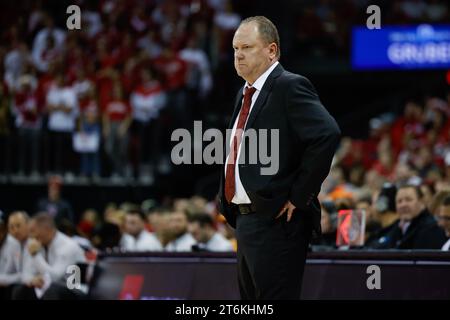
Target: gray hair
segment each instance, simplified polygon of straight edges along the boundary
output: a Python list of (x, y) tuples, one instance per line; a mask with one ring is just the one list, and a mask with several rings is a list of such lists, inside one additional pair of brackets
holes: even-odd
[(275, 43), (277, 46), (277, 51), (276, 56), (278, 60), (281, 54), (280, 49), (280, 40), (277, 28), (269, 19), (263, 16), (253, 16), (245, 19), (241, 21), (240, 25), (245, 24), (252, 22), (257, 23), (258, 31), (262, 39), (268, 44)]

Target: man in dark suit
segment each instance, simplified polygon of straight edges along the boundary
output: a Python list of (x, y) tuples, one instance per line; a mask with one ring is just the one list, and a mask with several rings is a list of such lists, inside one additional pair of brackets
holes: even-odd
[(411, 185), (406, 185), (399, 188), (396, 195), (396, 210), (400, 218), (387, 227), (379, 231), (373, 239), (368, 241), (367, 246), (374, 249), (441, 249), (446, 240), (445, 232), (439, 227), (435, 219), (430, 213), (424, 204), (422, 192), (419, 187)]
[[(246, 82), (236, 97), (234, 112), (230, 124), (231, 134), (230, 153), (225, 157), (219, 192), (219, 210), (226, 218), (229, 224), (235, 228), (238, 245), (238, 279), (242, 299), (299, 299), (307, 248), (313, 231), (320, 234), (320, 205), (317, 197), (324, 179), (328, 175), (332, 159), (340, 137), (340, 131), (336, 122), (322, 105), (312, 84), (304, 77), (285, 71), (278, 61), (280, 57), (279, 35), (276, 28), (268, 18), (258, 16), (245, 19), (240, 25), (233, 38), (236, 71)], [(251, 157), (251, 146), (245, 142), (245, 133), (250, 129), (278, 130), (277, 148), (272, 148), (273, 140), (269, 146), (269, 153), (277, 153), (277, 171), (273, 174), (262, 174), (265, 165), (258, 159), (255, 163), (244, 158)]]

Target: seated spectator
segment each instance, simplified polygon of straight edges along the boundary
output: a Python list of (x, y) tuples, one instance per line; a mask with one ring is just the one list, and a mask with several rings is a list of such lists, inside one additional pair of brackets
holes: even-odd
[(99, 225), (99, 216), (97, 211), (93, 209), (88, 209), (83, 212), (83, 213), (79, 222), (77, 225), (77, 230), (80, 235), (89, 239), (92, 237), (94, 230), (96, 230)]
[(358, 200), (356, 204), (355, 209), (364, 210), (366, 217), (365, 240), (366, 240), (372, 235), (381, 229), (381, 225), (379, 221), (375, 211), (373, 208), (372, 203), (372, 199), (369, 197), (362, 197), (362, 198)]
[(157, 207), (152, 210), (148, 213), (147, 217), (148, 227), (149, 225), (163, 247), (164, 248), (171, 240), (172, 235), (171, 235), (169, 223), (170, 215), (171, 211), (170, 208), (164, 207)]
[(436, 217), (438, 221), (438, 225), (444, 230), (447, 237), (449, 238), (442, 247), (442, 250), (446, 251), (450, 251), (450, 195), (443, 200), (441, 207), (440, 205), (440, 207), (439, 212)]
[(124, 233), (121, 240), (121, 249), (125, 251), (162, 251), (162, 246), (157, 237), (152, 233), (148, 232), (145, 228), (145, 218), (143, 214), (139, 211), (131, 211), (126, 213), (125, 220), (125, 224)]
[(332, 201), (324, 201), (321, 205), (322, 212), (321, 215), (321, 227), (322, 233), (320, 238), (312, 239), (311, 244), (317, 246), (323, 246), (327, 247), (334, 248), (336, 244), (336, 209), (337, 209)]
[(399, 219), (389, 226), (379, 232), (375, 240), (368, 244), (369, 247), (377, 249), (440, 249), (446, 240), (444, 231), (440, 229), (433, 217), (425, 206), (423, 200), (423, 195), (419, 187), (410, 185), (406, 185), (399, 188), (396, 195), (396, 209), (399, 216)]
[(203, 213), (198, 213), (191, 216), (189, 220), (189, 224), (188, 229), (190, 233), (198, 243), (194, 245), (196, 251), (218, 251), (229, 252), (234, 251), (231, 242), (226, 239), (223, 235), (216, 231), (214, 224), (213, 218), (209, 214)]
[(97, 228), (93, 231), (92, 242), (94, 246), (100, 250), (105, 251), (110, 251), (120, 247), (122, 219), (121, 220), (119, 211), (114, 203), (109, 203), (106, 207), (103, 214), (103, 223)]
[(377, 216), (377, 219), (381, 226), (381, 228), (386, 228), (397, 220), (398, 216), (395, 205), (397, 189), (395, 185), (390, 183), (384, 183), (382, 188), (380, 192), (373, 197), (375, 200), (373, 204), (373, 208)]
[(0, 299), (5, 300), (9, 300), (11, 297), (11, 292), (13, 285), (19, 283), (21, 278), (20, 267), (20, 255), (21, 251), (20, 244), (11, 234), (8, 234), (5, 220), (3, 218), (3, 212), (0, 211)]
[(74, 223), (74, 219), (72, 207), (68, 202), (61, 198), (62, 178), (58, 176), (53, 176), (49, 178), (48, 185), (48, 196), (40, 200), (37, 205), (37, 211), (44, 211), (54, 218), (56, 226), (59, 227), (64, 220)]
[(66, 271), (67, 267), (79, 263), (85, 262), (85, 257), (84, 252), (76, 242), (57, 230), (52, 216), (44, 212), (40, 212), (30, 220), (30, 234), (31, 238), (26, 249), (26, 254), (24, 258), (24, 263), (22, 279), (26, 284), (13, 289), (13, 299), (75, 299), (81, 293), (76, 290), (68, 290), (65, 279)]
[(169, 217), (168, 225), (171, 235), (171, 241), (166, 245), (165, 250), (168, 251), (174, 251), (178, 252), (187, 251), (192, 251), (192, 247), (196, 242), (192, 235), (188, 231), (188, 219), (187, 215), (185, 211), (172, 211)]

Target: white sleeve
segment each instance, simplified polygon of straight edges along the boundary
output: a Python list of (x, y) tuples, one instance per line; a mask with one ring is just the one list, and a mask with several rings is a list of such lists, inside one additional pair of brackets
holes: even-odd
[[(41, 274), (48, 273), (53, 281), (57, 281), (61, 279), (65, 275), (67, 267), (74, 264), (78, 262), (82, 262), (85, 260), (81, 256), (79, 252), (73, 248), (67, 247), (59, 252), (53, 265), (49, 265), (45, 260), (41, 254), (36, 254), (33, 258), (33, 262), (37, 269)], [(81, 247), (79, 251), (82, 251)]]
[(19, 271), (16, 267), (15, 264), (13, 254), (10, 249), (7, 253), (6, 260), (4, 268), (4, 273), (0, 273), (0, 286), (6, 286), (20, 281), (21, 275)]

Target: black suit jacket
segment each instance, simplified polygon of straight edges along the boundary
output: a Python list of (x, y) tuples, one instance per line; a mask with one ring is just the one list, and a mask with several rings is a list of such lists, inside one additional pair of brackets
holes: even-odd
[(447, 240), (445, 233), (437, 224), (434, 218), (426, 208), (416, 217), (412, 220), (404, 236), (399, 226), (399, 219), (389, 226), (381, 230), (368, 241), (366, 246), (375, 249), (440, 249)]
[[(304, 77), (287, 71), (279, 64), (268, 77), (250, 113), (245, 129), (279, 129), (279, 165), (278, 172), (273, 175), (262, 175), (260, 169), (269, 166), (262, 164), (258, 156), (256, 164), (252, 164), (249, 160), (249, 144), (242, 144), (247, 159), (242, 159), (243, 154), (241, 149), (241, 157), (238, 162), (240, 178), (251, 201), (255, 206), (257, 214), (269, 214), (275, 216), (288, 199), (297, 207), (299, 213), (310, 218), (315, 232), (320, 234), (320, 205), (317, 197), (323, 181), (329, 172), (332, 159), (340, 138), (340, 130), (335, 120), (322, 105), (313, 85)], [(237, 210), (236, 206), (227, 202), (224, 195), (224, 167), (222, 166), (218, 200), (219, 210), (225, 217), (231, 226), (235, 227)], [(231, 129), (240, 111), (243, 94), (243, 87), (237, 95), (233, 115), (228, 128)], [(269, 155), (271, 154), (270, 143), (268, 143)]]

